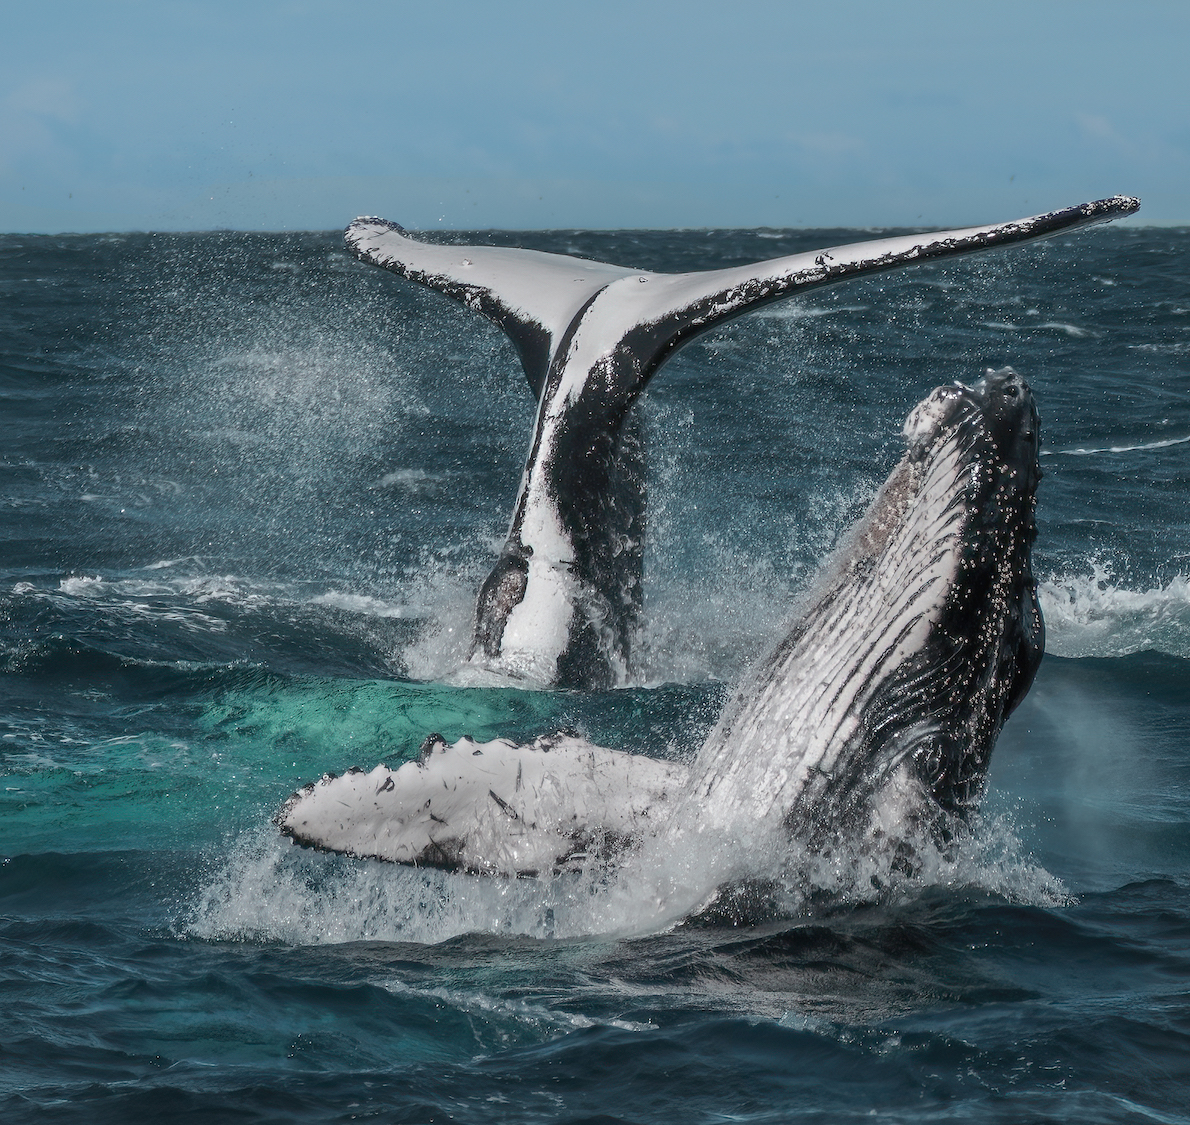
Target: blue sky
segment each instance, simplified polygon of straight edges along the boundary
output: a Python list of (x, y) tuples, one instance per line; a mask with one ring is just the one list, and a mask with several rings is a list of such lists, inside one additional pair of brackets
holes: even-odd
[(435, 3), (244, 0), (9, 3), (0, 37), (0, 230), (56, 232), (143, 229), (321, 229), (341, 227), (358, 213), (377, 213), (413, 228), (948, 225), (995, 221), (1121, 192), (1142, 196), (1141, 223), (1190, 223), (1190, 4), (1182, 2), (835, 0), (828, 2), (594, 0), (590, 3), (444, 0)]

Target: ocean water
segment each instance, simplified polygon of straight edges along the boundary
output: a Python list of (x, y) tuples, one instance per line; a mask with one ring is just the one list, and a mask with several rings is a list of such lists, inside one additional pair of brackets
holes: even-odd
[[(678, 353), (639, 402), (650, 446), (645, 613), (632, 682), (597, 695), (458, 686), (449, 677), (467, 650), (474, 593), (505, 534), (534, 410), (511, 345), (480, 317), (346, 256), (337, 233), (0, 237), (0, 1121), (17, 1122), (1116, 1122), (1190, 1122), (1190, 229), (1105, 228), (955, 263), (922, 267), (820, 290), (729, 324)], [(1048, 627), (1048, 653), (1032, 692), (1000, 737), (981, 818), (958, 854), (898, 879), (875, 878), (859, 857), (788, 856), (781, 907), (753, 924), (658, 917), (652, 883), (587, 875), (507, 881), (417, 870), (305, 851), (279, 837), (270, 819), (291, 791), (325, 771), (401, 761), (427, 734), (528, 737), (565, 726), (605, 745), (676, 758), (696, 750), (735, 678), (780, 635), (799, 591), (898, 458), (903, 417), (931, 387), (1007, 363), (1029, 378), (1043, 417), (1043, 469), (1035, 560)], [(757, 231), (495, 233), (477, 237), (664, 270), (711, 268), (869, 236), (873, 231)]]

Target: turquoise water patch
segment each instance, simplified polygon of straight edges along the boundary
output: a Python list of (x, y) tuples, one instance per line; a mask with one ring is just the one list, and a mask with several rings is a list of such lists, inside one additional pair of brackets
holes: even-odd
[(311, 762), (328, 753), (330, 757), (321, 768), (339, 771), (354, 764), (372, 766), (383, 760), (390, 765), (414, 756), (427, 735), (435, 731), (451, 742), (467, 735), (481, 742), (497, 737), (523, 738), (539, 732), (559, 710), (556, 699), (549, 694), (495, 689), (470, 689), (380, 681), (313, 680), (294, 683), (275, 683), (261, 690), (225, 692), (204, 708), (196, 726), (208, 740), (260, 747), (282, 758), (291, 752)]
[[(167, 710), (175, 721), (172, 738), (149, 730), (111, 738), (81, 739), (76, 725), (61, 736), (39, 724), (11, 730), (0, 754), (0, 855), (58, 849), (68, 839), (74, 847), (186, 846), (233, 833), (272, 815), (293, 790), (327, 771), (340, 772), (353, 765), (395, 764), (415, 756), (426, 735), (434, 730), (452, 740), (469, 734), (482, 741), (500, 736), (527, 737), (551, 726), (558, 705), (545, 693), (430, 687), (392, 682), (319, 679), (294, 682), (270, 677), (252, 687), (220, 690), (211, 701), (165, 702), (128, 717), (150, 724)], [(191, 715), (190, 730), (178, 730), (179, 711)]]

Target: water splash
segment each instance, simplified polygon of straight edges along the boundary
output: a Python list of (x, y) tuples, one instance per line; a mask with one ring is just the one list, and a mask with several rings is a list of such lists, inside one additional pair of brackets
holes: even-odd
[(1095, 560), (1090, 573), (1058, 575), (1040, 583), (1039, 596), (1047, 628), (1047, 650), (1064, 657), (1118, 657), (1149, 649), (1176, 656), (1190, 657), (1190, 579), (1179, 574), (1164, 584), (1142, 589), (1130, 589), (1118, 584), (1110, 564)]
[(491, 878), (362, 860), (298, 848), (270, 828), (258, 827), (239, 837), (177, 920), (178, 934), (212, 940), (275, 941), (296, 946), (362, 941), (387, 941), (432, 944), (475, 933), (543, 939), (643, 935), (664, 932), (693, 916), (730, 920), (741, 908), (753, 912), (748, 922), (795, 918), (873, 903), (904, 903), (932, 887), (969, 888), (1019, 904), (1054, 906), (1070, 901), (1062, 884), (1029, 857), (1008, 815), (976, 820), (973, 833), (960, 847), (942, 850), (922, 833), (912, 842), (913, 868), (904, 866), (904, 848), (890, 847), (886, 835), (898, 813), (888, 811), (873, 820), (868, 838), (851, 846), (816, 851), (789, 837), (759, 839), (744, 825), (734, 833), (679, 833), (646, 842), (617, 867), (594, 862), (580, 871), (539, 878)]

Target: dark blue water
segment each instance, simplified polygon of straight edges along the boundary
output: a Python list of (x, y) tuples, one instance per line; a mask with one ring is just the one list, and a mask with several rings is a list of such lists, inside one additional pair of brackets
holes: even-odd
[[(645, 620), (638, 678), (617, 691), (591, 695), (456, 687), (445, 681), (466, 650), (474, 592), (504, 535), (534, 409), (510, 345), (475, 315), (346, 257), (335, 234), (0, 237), (0, 1118), (6, 1122), (507, 1122), (1190, 1121), (1190, 230), (1107, 229), (990, 256), (851, 283), (739, 320), (677, 354), (641, 401), (651, 449)], [(736, 675), (780, 634), (793, 598), (896, 460), (903, 416), (932, 386), (1010, 362), (1030, 380), (1042, 411), (1044, 448), (1037, 554), (1050, 649), (1033, 691), (1000, 738), (981, 825), (957, 857), (878, 888), (844, 861), (805, 857), (801, 899), (763, 924), (733, 928), (698, 919), (655, 932), (645, 886), (572, 880), (485, 881), (306, 852), (279, 839), (269, 819), (292, 789), (324, 772), (407, 757), (426, 734), (527, 737), (565, 725), (605, 745), (674, 756), (696, 749)], [(498, 234), (493, 239), (665, 270), (715, 267), (863, 237), (856, 231)]]

